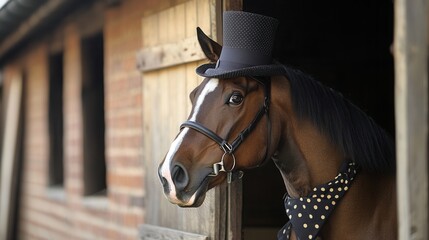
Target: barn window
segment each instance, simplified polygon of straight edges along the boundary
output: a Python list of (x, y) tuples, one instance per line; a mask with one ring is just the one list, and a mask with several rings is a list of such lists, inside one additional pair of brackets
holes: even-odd
[(63, 186), (64, 181), (63, 160), (63, 51), (49, 55), (49, 104), (48, 108), (49, 126), (49, 142), (50, 146), (49, 165), (49, 186)]
[(83, 126), (83, 158), (84, 162), (83, 167), (84, 195), (104, 195), (106, 191), (106, 174), (105, 151), (105, 129), (104, 96), (104, 70), (103, 37), (102, 32), (82, 39), (81, 44), (82, 68), (82, 96)]

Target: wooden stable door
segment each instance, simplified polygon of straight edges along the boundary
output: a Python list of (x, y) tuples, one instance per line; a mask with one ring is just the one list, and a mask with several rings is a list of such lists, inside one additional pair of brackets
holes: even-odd
[(190, 208), (184, 209), (170, 203), (163, 195), (162, 188), (157, 175), (157, 168), (175, 137), (178, 133), (180, 124), (186, 119), (191, 109), (191, 104), (188, 97), (190, 93), (203, 79), (195, 74), (196, 67), (206, 62), (205, 58), (198, 44), (196, 36), (196, 26), (200, 27), (215, 39), (217, 32), (217, 20), (221, 11), (216, 11), (219, 0), (190, 0), (144, 17), (142, 21), (143, 48), (138, 52), (138, 67), (142, 73), (143, 105), (143, 158), (145, 169), (145, 223), (139, 227), (141, 239), (232, 239), (231, 235), (240, 236), (228, 230), (227, 211), (227, 196), (226, 185), (210, 190), (203, 205), (198, 208)]

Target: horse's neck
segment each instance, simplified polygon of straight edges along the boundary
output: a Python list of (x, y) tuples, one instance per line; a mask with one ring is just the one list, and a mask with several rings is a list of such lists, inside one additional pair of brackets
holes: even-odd
[[(281, 134), (279, 138), (277, 152), (273, 158), (282, 175), (288, 194), (292, 197), (307, 196), (315, 186), (323, 184), (334, 179), (346, 157), (309, 121), (298, 120), (293, 112), (288, 84), (274, 79), (272, 97), (276, 109), (272, 109), (273, 120), (278, 122), (273, 124)], [(396, 239), (396, 233), (392, 230), (383, 232), (391, 235), (380, 236), (381, 227), (387, 228), (396, 226), (396, 211), (392, 211), (396, 203), (395, 180), (393, 176), (378, 176), (360, 171), (347, 193), (337, 206), (322, 231), (322, 235), (329, 239), (353, 239), (349, 234), (354, 234), (360, 239)], [(380, 229), (373, 229), (368, 232), (363, 232), (358, 229), (373, 224), (378, 225)]]
[(396, 183), (393, 175), (381, 175), (369, 174), (365, 172), (360, 172), (347, 193), (343, 197), (330, 217), (329, 220), (322, 230), (321, 235), (325, 239), (384, 239), (388, 240), (397, 238), (396, 193)]
[(292, 197), (296, 197), (306, 195), (313, 187), (327, 182), (333, 179), (337, 175), (341, 165), (345, 158), (341, 152), (309, 121), (298, 120), (293, 111), (289, 89), (287, 80), (273, 80), (272, 96), (273, 102), (277, 109), (272, 109), (273, 121), (281, 122), (277, 124), (273, 123), (278, 128), (281, 135), (275, 158), (279, 160), (275, 161), (282, 174), (288, 192)]

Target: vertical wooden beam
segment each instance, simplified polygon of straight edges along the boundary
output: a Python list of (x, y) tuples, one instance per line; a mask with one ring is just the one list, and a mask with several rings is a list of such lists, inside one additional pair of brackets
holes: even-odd
[(395, 0), (395, 41), (394, 45), (395, 63), (395, 106), (397, 159), (398, 207), (399, 239), (428, 239), (428, 161), (428, 143), (428, 80), (427, 63), (428, 49), (427, 44), (428, 0)]
[(243, 8), (243, 0), (226, 0), (224, 3), (224, 10), (228, 10), (241, 11)]
[(15, 193), (17, 173), (18, 172), (16, 159), (20, 112), (21, 108), (22, 90), (22, 80), (20, 75), (19, 77), (12, 79), (9, 89), (6, 108), (5, 125), (1, 158), (0, 191), (0, 239), (10, 239), (12, 232), (12, 216), (15, 205), (15, 199), (13, 197)]

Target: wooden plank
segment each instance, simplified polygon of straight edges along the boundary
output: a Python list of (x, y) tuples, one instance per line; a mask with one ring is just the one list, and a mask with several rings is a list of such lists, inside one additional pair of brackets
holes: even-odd
[(169, 73), (169, 83), (170, 93), (176, 92), (181, 94), (171, 94), (172, 98), (171, 100), (175, 103), (170, 105), (170, 112), (173, 113), (175, 117), (170, 118), (170, 139), (173, 140), (180, 130), (180, 124), (186, 120), (188, 112), (186, 107), (188, 99), (188, 95), (186, 91), (186, 82), (177, 80), (186, 78), (186, 69), (182, 66), (178, 66), (173, 69)]
[(195, 36), (193, 37), (180, 40), (174, 43), (171, 43), (145, 48), (138, 52), (137, 57), (137, 65), (139, 70), (143, 72), (149, 71), (156, 70), (177, 65), (200, 60), (206, 58), (201, 50), (201, 49)]
[(158, 30), (159, 37), (158, 41), (159, 40), (158, 44), (162, 44), (171, 43), (170, 41), (169, 43), (169, 30), (168, 32), (169, 27), (169, 23), (171, 23), (169, 20), (169, 16), (171, 8), (168, 9), (161, 12), (157, 14), (158, 16), (159, 25), (157, 30)]
[(187, 38), (191, 38), (192, 37), (196, 38), (197, 17), (196, 1), (197, 0), (192, 0), (185, 3), (185, 8), (186, 14), (185, 19), (186, 17), (185, 24), (185, 35)]
[(174, 10), (174, 17), (173, 21), (177, 24), (174, 25), (172, 24), (170, 25), (174, 26), (176, 32), (174, 38), (177, 40), (185, 39), (186, 37), (186, 9), (185, 11), (186, 2), (185, 4), (181, 4), (175, 7)]
[(205, 32), (209, 34), (212, 33), (211, 24), (211, 15), (212, 13), (210, 9), (210, 1), (208, 0), (204, 0), (206, 1), (198, 1), (196, 2), (197, 14), (197, 26), (198, 26)]
[(157, 167), (161, 157), (160, 150), (154, 146), (159, 146), (160, 140), (163, 136), (156, 131), (163, 126), (159, 126), (159, 112), (158, 114), (159, 104), (155, 98), (160, 96), (156, 95), (159, 91), (158, 81), (159, 77), (159, 72), (153, 71), (155, 72), (150, 72), (143, 75), (143, 134), (144, 138), (143, 145), (143, 161), (145, 172), (145, 184), (144, 188), (147, 193), (147, 207), (145, 210), (145, 222), (149, 222), (153, 224), (162, 224), (162, 216), (160, 213), (165, 206), (166, 201), (163, 195), (159, 181), (157, 178)]
[(224, 11), (230, 11), (232, 10), (237, 11), (241, 11), (243, 8), (243, 0), (229, 0), (224, 2), (224, 8), (223, 6)]
[(397, 159), (398, 207), (399, 239), (428, 239), (428, 161), (428, 101), (427, 36), (428, 1), (417, 1), (395, 0), (395, 41), (394, 45), (395, 65), (395, 103)]
[(174, 229), (161, 227), (147, 224), (144, 224), (139, 226), (140, 239), (143, 240), (154, 240), (175, 239), (197, 240), (208, 240), (207, 236), (175, 230)]
[(14, 183), (16, 180), (17, 173), (16, 158), (18, 131), (21, 106), (22, 92), (22, 79), (19, 77), (12, 80), (9, 88), (6, 111), (5, 129), (4, 131), (1, 161), (0, 196), (0, 239), (10, 239), (11, 229), (11, 219), (15, 201), (11, 198), (14, 194)]
[(158, 31), (154, 31), (154, 29), (160, 29), (159, 26), (159, 18), (157, 14), (154, 14), (143, 18), (142, 23), (142, 44), (143, 48), (156, 46), (159, 42), (159, 36)]
[(227, 216), (228, 222), (227, 226), (228, 232), (228, 240), (241, 240), (242, 238), (241, 234), (242, 224), (242, 180), (240, 179), (229, 184), (227, 188), (228, 202), (228, 212)]

